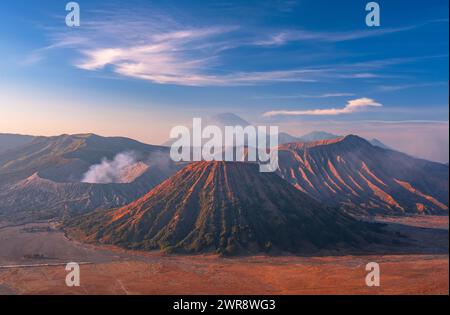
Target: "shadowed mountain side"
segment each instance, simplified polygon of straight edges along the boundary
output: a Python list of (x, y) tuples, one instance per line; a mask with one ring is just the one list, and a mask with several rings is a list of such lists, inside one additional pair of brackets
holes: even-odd
[(428, 214), (441, 214), (448, 215), (448, 166), (442, 164), (414, 158), (402, 153), (377, 147), (359, 137), (353, 135), (334, 139), (308, 143), (292, 143), (279, 146), (279, 157), (280, 175), (301, 191), (331, 206), (339, 206), (358, 214), (376, 213), (387, 214), (419, 213)]
[(335, 209), (326, 207), (293, 187), (274, 173), (260, 173), (257, 165), (251, 163), (227, 162), (199, 162), (189, 165), (136, 201), (122, 208), (98, 212), (77, 218), (68, 222), (68, 226), (78, 228), (84, 231), (88, 240), (118, 245), (129, 248), (150, 250), (155, 249), (179, 252), (215, 252), (223, 254), (234, 254), (264, 252), (283, 252), (304, 253), (315, 252), (320, 249), (337, 250), (344, 248), (363, 248), (366, 244), (381, 242), (380, 235), (375, 232), (379, 227), (366, 223), (362, 223)]

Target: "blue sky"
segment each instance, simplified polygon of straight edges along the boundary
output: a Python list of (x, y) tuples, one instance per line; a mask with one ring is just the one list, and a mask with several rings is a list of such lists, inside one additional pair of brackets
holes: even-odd
[(0, 131), (49, 135), (61, 133), (92, 132), (108, 135), (123, 135), (154, 143), (164, 142), (172, 125), (189, 122), (193, 117), (223, 112), (233, 112), (255, 123), (280, 124), (281, 128), (296, 135), (317, 129), (340, 133), (356, 133), (368, 137), (376, 137), (409, 153), (436, 160), (448, 161), (448, 1), (378, 1), (381, 8), (381, 27), (370, 28), (365, 25), (365, 6), (368, 1), (352, 0), (344, 1), (281, 0), (267, 1), (77, 1), (81, 8), (81, 27), (70, 28), (65, 25), (65, 1), (32, 1), (1, 1), (0, 13)]

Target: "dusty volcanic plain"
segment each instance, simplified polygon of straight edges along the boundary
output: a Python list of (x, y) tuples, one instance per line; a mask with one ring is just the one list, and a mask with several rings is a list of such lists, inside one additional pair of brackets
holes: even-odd
[[(313, 257), (291, 256), (254, 256), (225, 258), (214, 255), (165, 255), (158, 252), (144, 252), (124, 250), (116, 247), (86, 244), (70, 239), (52, 222), (33, 223), (24, 225), (15, 225), (0, 221), (0, 294), (445, 294), (449, 294), (448, 216), (422, 216), (391, 219), (385, 218), (377, 219), (388, 224), (388, 228), (408, 236), (415, 245), (402, 252), (391, 252), (384, 254), (357, 255), (351, 254), (331, 255), (326, 253)], [(81, 287), (67, 287), (65, 283), (65, 264), (71, 261), (81, 263)], [(380, 263), (381, 272), (381, 287), (367, 287), (365, 283), (365, 265), (372, 261)]]

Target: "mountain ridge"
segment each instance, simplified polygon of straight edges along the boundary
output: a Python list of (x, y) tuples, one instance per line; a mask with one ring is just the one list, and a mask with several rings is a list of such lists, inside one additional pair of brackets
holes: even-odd
[[(340, 206), (348, 210), (354, 210), (360, 214), (394, 214), (413, 213), (448, 214), (448, 166), (421, 159), (417, 159), (396, 151), (383, 149), (372, 145), (366, 139), (353, 135), (339, 138), (309, 143), (295, 143), (278, 146), (279, 151), (280, 175), (300, 190), (329, 205)], [(399, 185), (399, 181), (409, 184)]]

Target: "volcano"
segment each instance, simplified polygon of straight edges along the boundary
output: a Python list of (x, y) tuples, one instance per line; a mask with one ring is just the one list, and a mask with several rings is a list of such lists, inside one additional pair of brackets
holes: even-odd
[(336, 250), (340, 248), (357, 248), (370, 242), (376, 242), (371, 224), (360, 222), (334, 208), (327, 207), (305, 194), (299, 191), (274, 173), (260, 173), (257, 164), (233, 162), (198, 162), (189, 165), (133, 203), (120, 208), (106, 211), (99, 211), (73, 219), (67, 225), (85, 231), (87, 240), (117, 245), (128, 248), (149, 250), (160, 249), (171, 252), (191, 253), (212, 252), (228, 255), (244, 253), (269, 252), (284, 252), (303, 253), (314, 252), (321, 249)]

